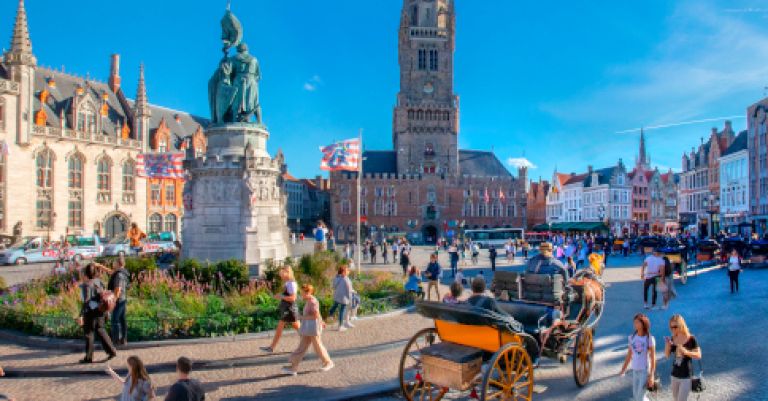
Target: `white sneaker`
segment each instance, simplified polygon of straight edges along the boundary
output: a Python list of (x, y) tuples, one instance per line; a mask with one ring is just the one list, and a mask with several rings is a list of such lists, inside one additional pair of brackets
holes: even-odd
[(333, 362), (332, 361), (322, 367), (321, 370), (321, 371), (326, 372), (334, 368), (335, 366)]
[(353, 328), (356, 326), (354, 325), (349, 321), (345, 322), (345, 324), (346, 328)]
[(347, 326), (346, 328), (343, 324), (340, 324), (338, 328), (339, 333), (340, 332), (343, 332), (347, 330)]
[(644, 309), (650, 309), (648, 305), (649, 304), (644, 304)]
[(297, 376), (297, 372), (287, 367), (283, 367), (281, 370), (281, 372), (287, 375), (293, 376)]

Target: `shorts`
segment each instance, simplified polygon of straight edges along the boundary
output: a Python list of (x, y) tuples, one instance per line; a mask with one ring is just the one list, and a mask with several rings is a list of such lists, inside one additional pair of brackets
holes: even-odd
[(295, 303), (291, 303), (283, 301), (282, 300), (278, 307), (279, 316), (279, 320), (288, 323), (293, 323), (298, 321), (298, 309)]

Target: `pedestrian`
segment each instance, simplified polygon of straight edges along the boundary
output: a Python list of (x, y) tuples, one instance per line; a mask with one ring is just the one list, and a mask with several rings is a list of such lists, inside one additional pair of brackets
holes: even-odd
[(347, 308), (351, 301), (353, 286), (351, 281), (348, 276), (349, 270), (347, 265), (341, 265), (338, 270), (333, 282), (333, 304), (327, 315), (332, 316), (338, 308), (339, 311), (338, 326), (338, 331), (345, 331), (349, 328), (355, 327), (347, 321), (345, 313)]
[(559, 274), (563, 276), (563, 284), (567, 283), (570, 277), (568, 270), (559, 260), (553, 257), (553, 248), (551, 243), (547, 242), (542, 242), (539, 246), (539, 254), (533, 257), (527, 262), (526, 273), (535, 274), (546, 274), (550, 275)]
[(107, 360), (111, 360), (118, 354), (104, 328), (105, 322), (105, 312), (102, 303), (101, 294), (105, 291), (103, 283), (97, 276), (97, 264), (91, 263), (85, 267), (84, 272), (86, 281), (80, 284), (82, 305), (80, 317), (77, 319), (79, 324), (83, 327), (86, 345), (86, 353), (84, 358), (78, 362), (83, 363), (93, 363), (94, 341), (94, 335), (98, 336), (104, 350), (108, 356)]
[(577, 254), (578, 256), (576, 264), (577, 269), (578, 269), (584, 266), (587, 260), (589, 249), (585, 244), (581, 244), (579, 248)]
[(117, 301), (110, 320), (111, 324), (111, 338), (115, 345), (127, 345), (127, 323), (126, 319), (127, 303), (127, 290), (130, 283), (130, 274), (125, 267), (125, 261), (123, 256), (120, 256), (115, 263), (115, 268), (110, 277), (107, 288), (113, 292)]
[(399, 248), (398, 243), (397, 241), (393, 241), (391, 248), (392, 254), (392, 260), (395, 264), (398, 259), (398, 252)]
[[(664, 261), (660, 256), (661, 254), (660, 249), (656, 248), (651, 255), (647, 256), (641, 268), (641, 279), (644, 281), (643, 288), (644, 309), (656, 308), (657, 294), (657, 281), (663, 270), (664, 266)], [(648, 291), (650, 288), (652, 292), (652, 304), (649, 308), (648, 301)]]
[(404, 286), (405, 292), (413, 295), (418, 298), (423, 299), (424, 295), (423, 289), (421, 285), (421, 279), (419, 275), (419, 271), (415, 266), (411, 266), (408, 272), (408, 277), (406, 282)]
[(459, 259), (458, 246), (455, 241), (448, 247), (448, 252), (450, 263), (451, 270), (453, 279), (454, 277), (455, 279), (457, 272)]
[(403, 275), (404, 277), (407, 273), (408, 266), (410, 266), (410, 262), (409, 253), (410, 253), (407, 248), (405, 242), (400, 250), (400, 264), (403, 271)]
[(728, 273), (730, 284), (730, 290), (731, 294), (738, 293), (739, 291), (739, 276), (742, 269), (741, 258), (737, 250), (733, 249), (729, 257), (728, 262)]
[(372, 241), (371, 241), (369, 246), (370, 258), (371, 258), (370, 261), (371, 264), (375, 264), (376, 262), (376, 258), (377, 248), (374, 242)]
[(314, 249), (315, 252), (321, 252), (327, 250), (326, 237), (328, 233), (328, 230), (323, 221), (318, 221), (316, 226), (313, 230), (313, 235), (315, 240)]
[(493, 272), (495, 272), (496, 268), (496, 262), (497, 252), (495, 246), (491, 245), (489, 245), (489, 255), (492, 271)]
[(388, 256), (389, 252), (389, 248), (385, 240), (382, 244), (381, 249), (381, 251), (383, 259), (383, 263), (385, 264), (389, 264), (389, 258)]
[(449, 304), (458, 304), (461, 296), (463, 292), (463, 286), (458, 282), (453, 282), (450, 286), (450, 292), (444, 296), (442, 302)]
[(427, 300), (431, 299), (431, 294), (433, 287), (436, 294), (436, 300), (439, 301), (440, 299), (439, 286), (439, 281), (441, 274), (441, 268), (438, 262), (438, 258), (436, 254), (432, 254), (430, 257), (430, 261), (425, 272), (426, 279), (428, 280), (427, 288), (426, 292)]
[(505, 254), (507, 261), (508, 264), (512, 264), (514, 256), (514, 246), (512, 242), (512, 240), (508, 240), (504, 247), (505, 251)]
[(205, 392), (198, 380), (188, 378), (192, 369), (192, 363), (190, 359), (182, 356), (177, 361), (176, 366), (177, 380), (170, 388), (165, 398), (165, 401), (205, 401)]
[(630, 242), (628, 238), (624, 238), (622, 244), (623, 255), (624, 257), (628, 257), (630, 246)]
[(589, 262), (589, 266), (593, 272), (599, 276), (601, 276), (604, 265), (604, 254), (598, 250), (590, 254), (588, 258)]
[(108, 364), (104, 370), (117, 381), (123, 385), (121, 395), (118, 401), (148, 401), (154, 399), (155, 395), (155, 391), (150, 378), (143, 362), (138, 356), (130, 356), (127, 360), (128, 370), (128, 374), (125, 378), (121, 378)]
[(326, 349), (321, 340), (322, 329), (326, 328), (321, 316), (319, 302), (314, 296), (314, 287), (310, 284), (304, 284), (301, 289), (303, 298), (305, 302), (303, 313), (300, 318), (302, 321), (302, 327), (299, 332), (300, 337), (300, 341), (296, 350), (291, 354), (289, 359), (291, 366), (282, 368), (282, 372), (292, 376), (296, 376), (298, 372), (298, 366), (304, 357), (310, 345), (314, 347), (315, 352), (321, 360), (322, 364), (321, 370), (325, 372), (330, 370), (334, 367), (334, 363), (330, 358)]
[(572, 277), (576, 274), (577, 266), (573, 259), (573, 257), (569, 256), (566, 258), (566, 262), (565, 265), (570, 277)]
[(527, 241), (523, 241), (522, 246), (523, 257), (527, 260), (528, 258), (529, 253), (530, 249), (530, 245)]
[(460, 265), (465, 267), (467, 263), (466, 258), (466, 254), (467, 248), (466, 244), (463, 240), (459, 245), (458, 250), (459, 248), (460, 261)]
[[(14, 399), (1, 393), (0, 394), (0, 400), (13, 401), (14, 401)], [(5, 373), (1, 366), (0, 368), (0, 377), (4, 377), (5, 375)]]
[(659, 290), (660, 290), (662, 294), (663, 304), (662, 309), (667, 310), (672, 299), (676, 298), (677, 294), (674, 287), (674, 277), (673, 272), (674, 270), (671, 262), (668, 257), (664, 256), (663, 258), (664, 264), (662, 274), (660, 274)]
[(477, 265), (479, 262), (479, 258), (480, 248), (478, 243), (472, 241), (471, 246), (471, 261), (473, 265)]
[(260, 347), (261, 350), (268, 353), (273, 353), (278, 344), (286, 323), (298, 331), (300, 328), (300, 323), (298, 317), (298, 309), (296, 304), (298, 292), (298, 285), (295, 279), (293, 269), (289, 266), (283, 266), (280, 271), (280, 277), (284, 284), (282, 293), (274, 296), (274, 298), (280, 301), (278, 308), (280, 319), (277, 326), (274, 337), (270, 346), (264, 347)]
[(464, 275), (464, 270), (463, 268), (459, 268), (457, 273), (455, 277), (454, 278), (454, 282), (458, 282), (459, 284), (464, 285), (468, 282), (467, 281)]
[(297, 233), (293, 232), (291, 234), (291, 244), (294, 245), (296, 244), (296, 234)]
[(691, 335), (685, 321), (681, 315), (676, 314), (671, 317), (669, 324), (671, 335), (670, 337), (665, 337), (665, 355), (668, 359), (674, 354), (671, 373), (671, 389), (673, 401), (687, 401), (692, 387), (691, 383), (694, 370), (692, 364), (692, 359), (701, 360), (702, 355), (700, 347), (695, 337)]
[(299, 234), (299, 241), (302, 245), (305, 239), (305, 236), (303, 232)]
[(133, 253), (137, 255), (141, 253), (142, 249), (141, 242), (147, 237), (145, 233), (140, 230), (134, 221), (127, 233), (127, 236), (129, 240), (129, 245)]
[(640, 313), (634, 316), (633, 322), (635, 330), (633, 334), (628, 337), (628, 349), (620, 374), (623, 377), (626, 373), (628, 366), (632, 372), (632, 381), (633, 401), (647, 401), (647, 388), (651, 386), (654, 381), (656, 364), (655, 345), (655, 340), (650, 331), (650, 321), (646, 315)]

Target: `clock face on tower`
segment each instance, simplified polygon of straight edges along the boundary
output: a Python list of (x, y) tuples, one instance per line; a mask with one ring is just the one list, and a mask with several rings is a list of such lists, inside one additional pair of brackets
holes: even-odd
[(423, 92), (426, 94), (432, 94), (434, 91), (434, 87), (433, 83), (429, 82), (425, 84), (423, 88)]

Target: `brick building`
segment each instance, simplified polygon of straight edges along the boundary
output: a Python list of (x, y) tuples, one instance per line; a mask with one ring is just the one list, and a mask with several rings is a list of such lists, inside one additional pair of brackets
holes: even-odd
[(751, 215), (752, 227), (753, 232), (763, 235), (768, 232), (768, 124), (767, 120), (768, 114), (768, 97), (748, 107), (747, 113), (748, 133), (748, 153), (749, 159), (748, 163), (749, 179), (749, 211)]
[[(404, 0), (399, 31), (400, 88), (393, 116), (393, 151), (364, 151), (363, 174), (361, 188), (361, 215), (365, 223), (364, 234), (379, 237), (384, 233), (406, 234), (415, 242), (432, 242), (441, 236), (450, 237), (462, 228), (485, 227), (526, 227), (526, 194), (527, 168), (518, 168), (518, 177), (513, 176), (492, 152), (458, 149), (459, 100), (453, 89), (453, 58), (455, 47), (455, 9), (453, 0)], [(332, 226), (339, 241), (353, 240), (356, 227), (356, 172), (335, 172), (331, 174), (332, 188)]]
[(527, 195), (527, 226), (529, 230), (538, 225), (546, 224), (547, 196), (549, 194), (550, 186), (549, 182), (540, 178), (539, 180), (530, 182)]

